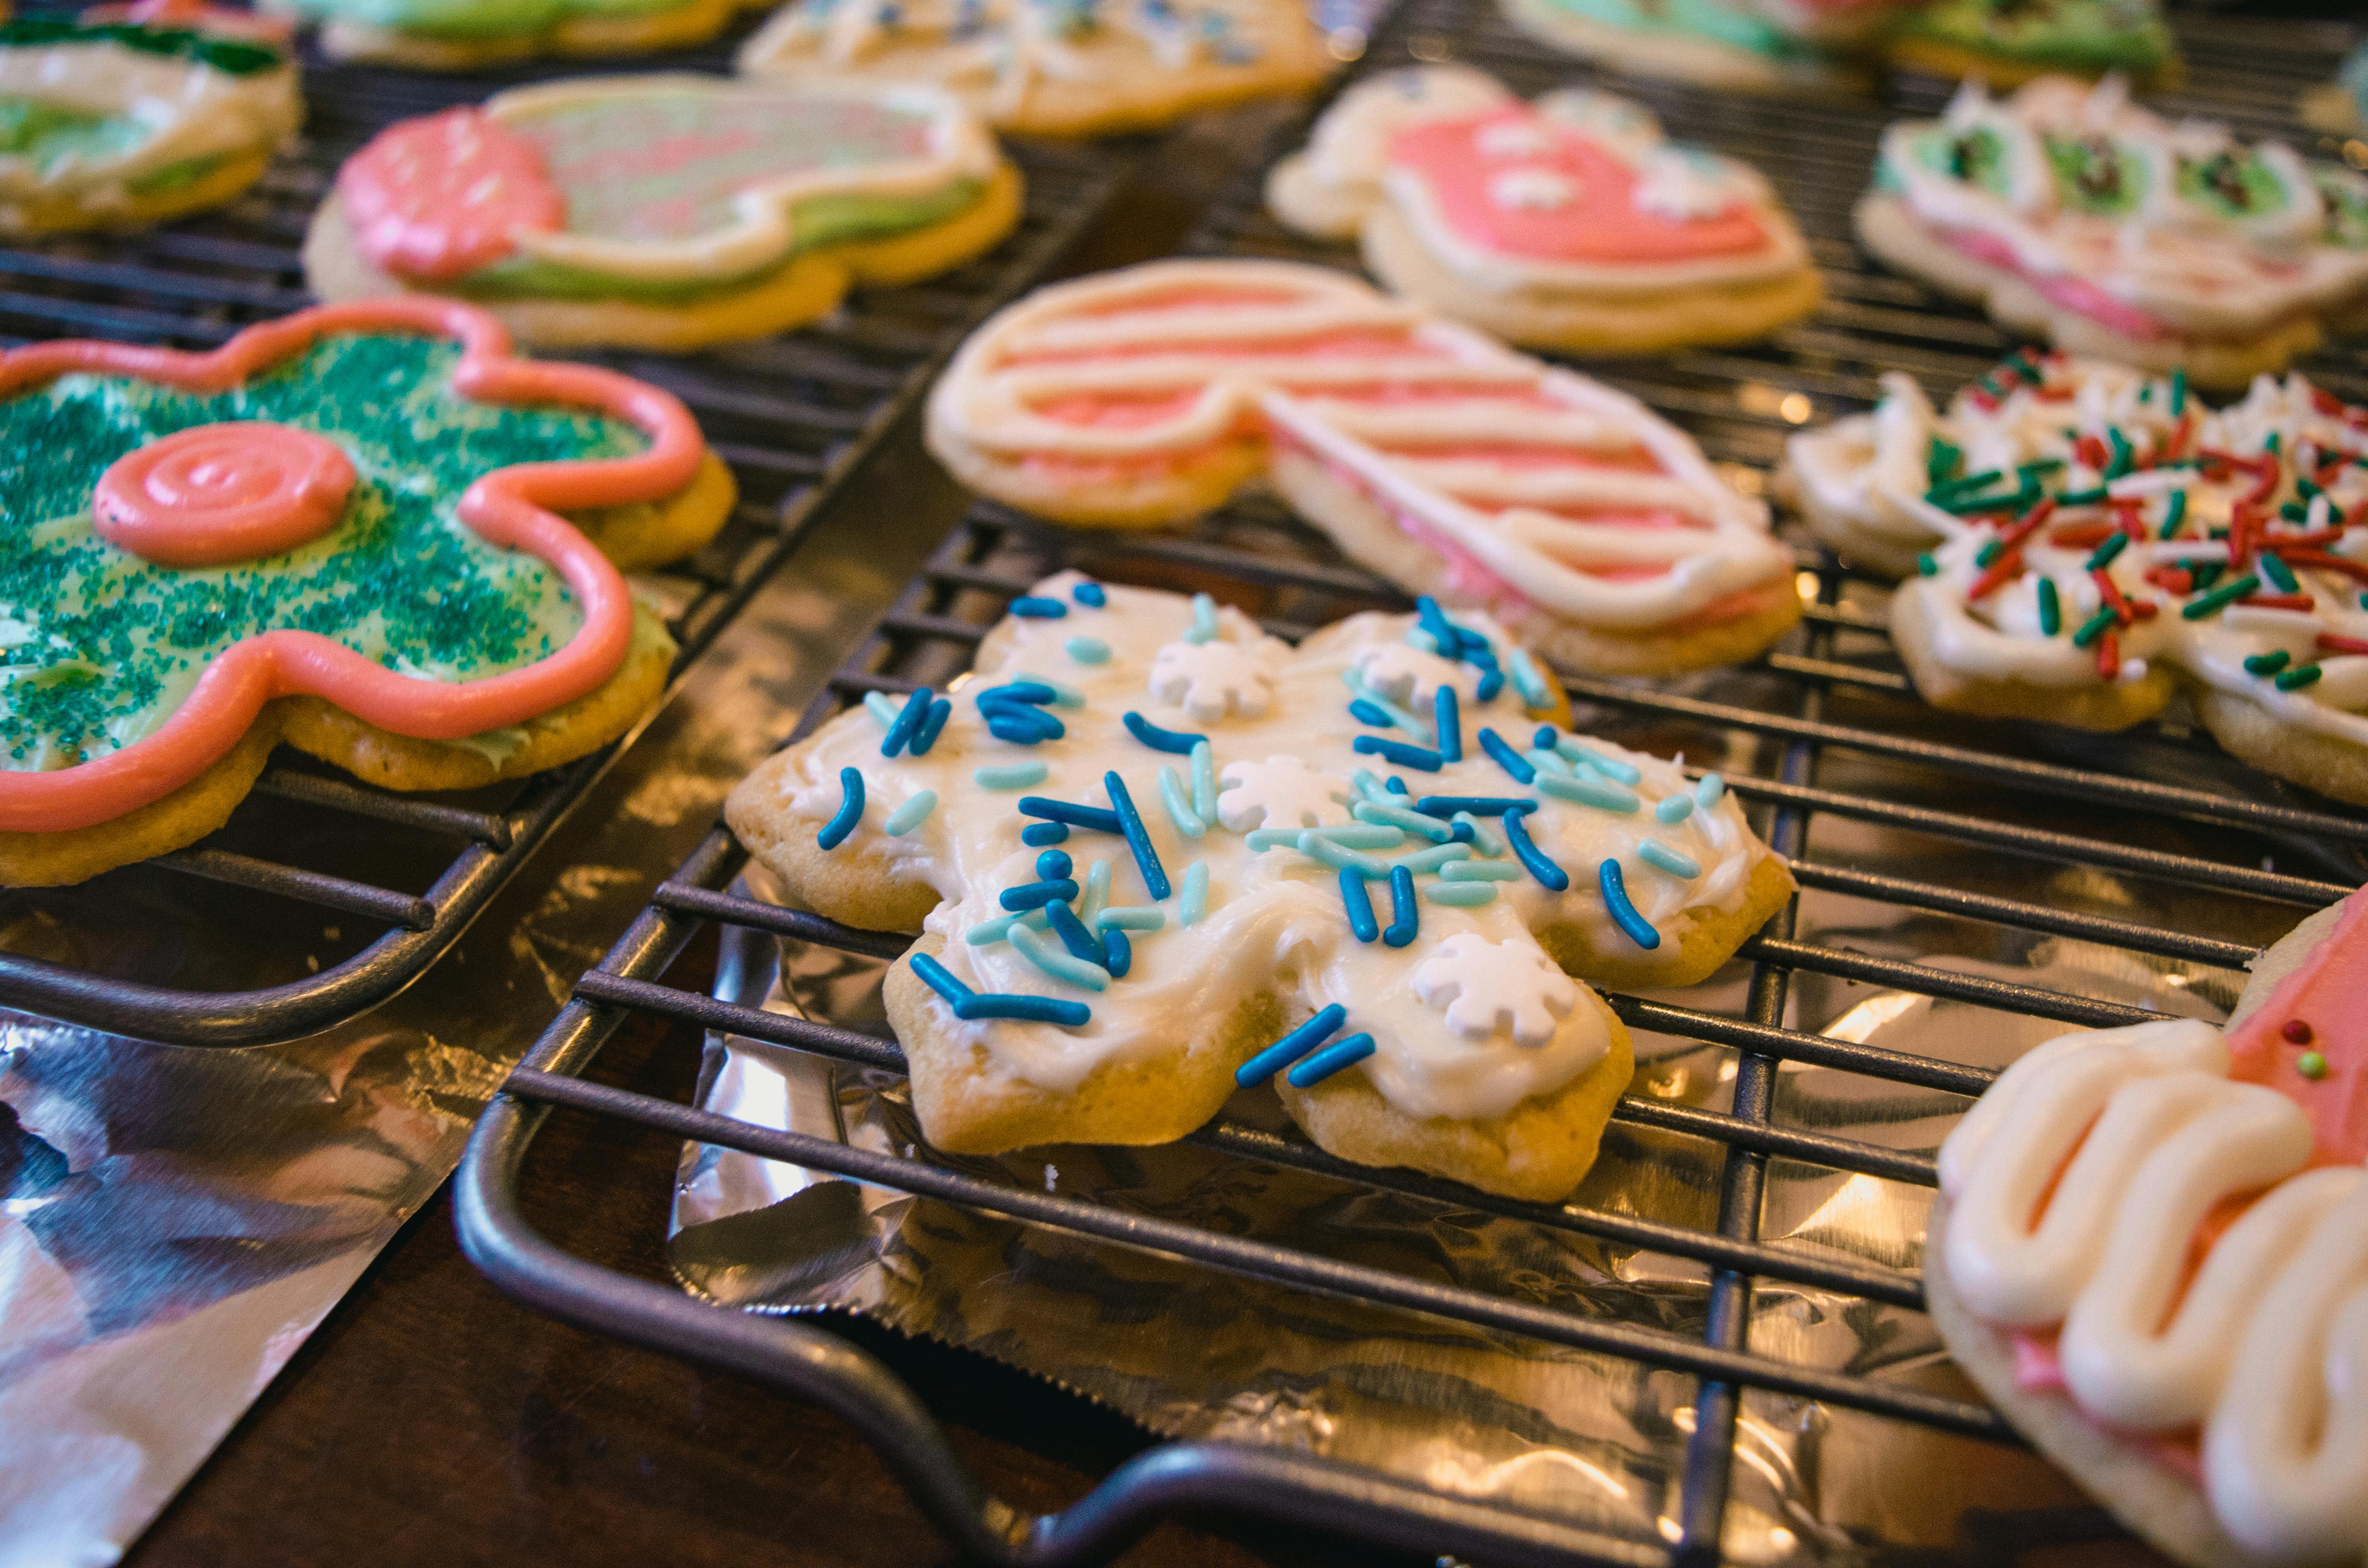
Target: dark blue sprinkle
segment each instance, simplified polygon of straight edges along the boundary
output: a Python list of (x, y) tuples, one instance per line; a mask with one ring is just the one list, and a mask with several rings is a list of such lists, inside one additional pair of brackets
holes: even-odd
[(1461, 811), (1476, 817), (1498, 816), (1533, 809), (1537, 802), (1526, 798), (1470, 796), (1423, 796), (1414, 802), (1414, 809), (1425, 814), (1447, 819)]
[(1188, 756), (1205, 736), (1171, 731), (1152, 723), (1137, 711), (1129, 710), (1122, 717), (1123, 725), (1139, 742), (1157, 751)]
[(916, 756), (926, 755), (932, 747), (951, 715), (953, 703), (946, 698), (936, 698), (930, 702), (928, 713), (909, 744), (910, 754)]
[(893, 758), (912, 740), (927, 717), (935, 693), (928, 687), (924, 686), (912, 692), (883, 737), (880, 746), (881, 756)]
[(1348, 705), (1350, 714), (1363, 723), (1384, 730), (1392, 727), (1394, 722), (1388, 713), (1366, 698), (1357, 698)]
[(1441, 653), (1451, 658), (1458, 656), (1461, 646), (1461, 637), (1456, 629), (1449, 623), (1436, 599), (1429, 596), (1420, 596), (1416, 602), (1418, 618), (1422, 628), (1430, 634)]
[(1126, 930), (1114, 926), (1102, 931), (1102, 953), (1099, 961), (1113, 978), (1122, 978), (1130, 971), (1132, 960), (1132, 942)]
[(1077, 828), (1116, 835), (1123, 832), (1119, 817), (1115, 811), (1031, 795), (1020, 797), (1015, 807), (1021, 814)]
[(1010, 614), (1027, 618), (1042, 619), (1058, 619), (1067, 615), (1067, 606), (1056, 599), (1036, 596), (1023, 596), (1013, 600), (1008, 608)]
[(1006, 911), (1019, 912), (1035, 909), (1049, 903), (1074, 901), (1079, 894), (1078, 885), (1071, 878), (1033, 882), (1004, 890), (999, 895), (999, 903)]
[(1069, 829), (1066, 824), (1054, 821), (1030, 822), (1022, 830), (1020, 835), (1022, 843), (1033, 848), (1063, 843), (1068, 835)]
[(1070, 855), (1056, 849), (1046, 849), (1038, 856), (1035, 864), (1036, 872), (1040, 880), (1053, 881), (1070, 877), (1074, 865)]
[(1463, 759), (1459, 699), (1453, 687), (1442, 684), (1436, 690), (1434, 707), (1439, 753), (1445, 762), (1455, 762)]
[(1410, 791), (1403, 780), (1392, 775), (1384, 780), (1385, 787), (1389, 791), (1403, 796), (1410, 796)]
[(1285, 1080), (1294, 1087), (1307, 1088), (1373, 1054), (1377, 1046), (1370, 1032), (1360, 1032), (1336, 1041), (1311, 1054), (1288, 1071)]
[(1477, 662), (1495, 663), (1494, 650), (1486, 635), (1474, 630), (1459, 626), (1454, 628), (1457, 635), (1459, 653)]
[(1476, 843), (1477, 835), (1476, 830), (1472, 823), (1460, 821), (1453, 824), (1452, 829), (1452, 841), (1471, 844)]
[(1056, 695), (1053, 687), (1042, 683), (1021, 679), (982, 689), (975, 698), (982, 707), (991, 700), (1011, 700), (1030, 705), (1042, 705), (1053, 702)]
[(1392, 923), (1381, 933), (1383, 945), (1395, 948), (1407, 946), (1417, 935), (1419, 916), (1412, 871), (1400, 864), (1392, 868), (1390, 880), (1393, 911)]
[(957, 1007), (976, 994), (965, 984), (949, 971), (933, 956), (916, 951), (911, 955), (910, 964), (914, 973), (947, 1001)]
[(1056, 727), (1049, 730), (1039, 724), (1022, 721), (999, 710), (990, 712), (987, 721), (988, 732), (996, 738), (1013, 744), (1027, 745), (1038, 744), (1048, 739), (1058, 738), (1062, 732)]
[(861, 817), (865, 797), (864, 783), (860, 771), (851, 766), (841, 768), (842, 801), (838, 811), (817, 835), (817, 845), (825, 851), (834, 849), (847, 838)]
[(1489, 727), (1483, 726), (1476, 733), (1481, 749), (1519, 783), (1527, 786), (1534, 783), (1536, 775), (1534, 767), (1517, 753)]
[(1107, 603), (1107, 597), (1104, 589), (1098, 582), (1087, 581), (1078, 584), (1072, 591), (1072, 597), (1077, 602), (1089, 608), (1100, 608)]
[(1378, 756), (1395, 765), (1428, 772), (1437, 772), (1442, 765), (1439, 752), (1367, 733), (1355, 738), (1353, 748), (1357, 753)]
[(1236, 1083), (1245, 1086), (1269, 1079), (1273, 1074), (1317, 1048), (1346, 1022), (1346, 1009), (1341, 1004), (1331, 1004), (1252, 1057), (1236, 1071)]
[(1525, 817), (1527, 810), (1534, 808), (1525, 803), (1523, 811), (1505, 813), (1503, 820), (1503, 828), (1509, 845), (1517, 858), (1537, 881), (1554, 892), (1565, 892), (1571, 882), (1568, 874), (1538, 848), (1526, 831)]
[(1147, 832), (1120, 775), (1113, 769), (1105, 774), (1105, 785), (1121, 830), (1133, 852), (1152, 900), (1157, 902), (1170, 896), (1171, 887)]
[(1090, 963), (1100, 964), (1104, 955), (1101, 944), (1078, 918), (1071, 905), (1065, 903), (1054, 902), (1044, 905), (1053, 933), (1072, 955)]
[(1069, 1027), (1080, 1027), (1090, 1021), (1090, 1008), (1084, 1003), (1063, 999), (1011, 994), (974, 994), (954, 1006), (956, 1016), (962, 1019), (1006, 1018), (1051, 1023)]
[(1502, 690), (1506, 678), (1499, 668), (1489, 666), (1484, 669), (1476, 692), (1477, 699), (1484, 703), (1490, 701)]
[(1352, 868), (1343, 868), (1339, 874), (1339, 887), (1349, 920), (1354, 933), (1360, 942), (1372, 942), (1380, 935), (1377, 919), (1362, 873)]
[(1615, 924), (1641, 948), (1652, 949), (1660, 946), (1661, 935), (1634, 908), (1626, 892), (1621, 865), (1616, 858), (1606, 858), (1599, 867), (1599, 887), (1605, 904)]
[(1561, 737), (1558, 729), (1551, 724), (1540, 724), (1533, 733), (1532, 745), (1535, 750), (1551, 751), (1555, 748)]

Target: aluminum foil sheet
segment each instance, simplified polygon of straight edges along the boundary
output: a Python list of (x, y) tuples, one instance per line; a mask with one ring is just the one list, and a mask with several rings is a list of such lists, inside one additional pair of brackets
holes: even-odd
[[(1452, 1493), (1500, 1500), (1640, 1540), (1674, 1539), (1693, 1380), (1621, 1360), (1292, 1290), (708, 1146), (685, 1149), (675, 1199), (672, 1263), (688, 1290), (722, 1303), (766, 1312), (847, 1311), (995, 1357), (1112, 1406), (1156, 1433), (1287, 1446), (1371, 1465)], [(1180, 1146), (1145, 1149), (1056, 1147), (987, 1161), (927, 1156), (976, 1174), (1608, 1320), (1699, 1335), (1706, 1311), (1707, 1270), (1694, 1262)], [(2097, 1533), (2099, 1521), (2069, 1483), (2027, 1453), (1790, 1397), (1750, 1393), (1740, 1419), (1725, 1551), (1752, 1564), (1878, 1562), (2055, 1530)], [(2200, 1017), (2224, 1017), (2241, 974), (1835, 895), (1810, 892), (1801, 902), (1800, 939)], [(1820, 815), (1809, 856), (2255, 942), (2274, 937), (2297, 914), (1908, 837), (1886, 828)], [(902, 1081), (737, 1037), (708, 1042), (701, 1103), (736, 1118), (910, 1155), (920, 1141)], [(1972, 1398), (1923, 1313), (1763, 1278), (1757, 1284), (1748, 1347), (1770, 1357)], [(1794, 976), (1786, 1021), (1794, 1027), (1971, 1065), (2000, 1066), (2065, 1026), (1814, 975)], [(1770, 1167), (1762, 1235), (1776, 1245), (1902, 1269), (1918, 1265), (1930, 1189), (1777, 1159)], [(886, 1036), (876, 960), (727, 931), (719, 995)], [(1577, 1203), (1705, 1230), (1716, 1226), (1723, 1146), (1615, 1120)], [(1960, 1096), (1787, 1062), (1775, 1110), (1780, 1123), (1931, 1154), (1965, 1103)], [(1732, 1051), (1641, 1033), (1635, 1094), (1675, 1105), (1725, 1108), (1736, 1068)], [(1846, 762), (1839, 753), (1816, 781), (1964, 810), (1964, 785)], [(1666, 999), (1739, 1017), (1748, 969), (1738, 961), (1707, 984)], [(1237, 1094), (1226, 1115), (1279, 1131), (1289, 1127), (1270, 1090)], [(1634, 723), (1610, 733), (1663, 755), (1702, 737)], [(1768, 773), (1774, 759), (1738, 741), (1724, 767)], [(774, 894), (762, 868), (751, 868), (749, 892)]]

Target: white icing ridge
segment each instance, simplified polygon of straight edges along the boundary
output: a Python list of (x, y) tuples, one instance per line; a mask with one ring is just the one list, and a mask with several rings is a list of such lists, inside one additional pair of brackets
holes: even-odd
[[(2313, 1130), (2300, 1107), (2270, 1087), (2232, 1080), (2222, 1030), (2197, 1020), (2171, 1020), (2059, 1037), (2011, 1064), (1941, 1147), (1939, 1175), (1952, 1207), (1943, 1245), (1951, 1279), (1972, 1312), (2002, 1328), (2062, 1327), (2059, 1359), (2071, 1399), (2107, 1426), (2142, 1434), (2201, 1429), (2204, 1490), (2218, 1520), (2246, 1550), (2275, 1562), (2360, 1562), (2368, 1546), (2368, 1169), (2354, 1165), (2309, 1168)], [(2214, 1241), (2190, 1282), (2187, 1272), (2198, 1228), (2223, 1200), (2270, 1188)]]
[[(1255, 427), (1304, 449), (1421, 534), (1433, 535), (1497, 579), (1498, 612), (1516, 619), (1531, 606), (1591, 628), (1663, 629), (1743, 590), (1790, 580), (1792, 556), (1770, 537), (1767, 507), (1725, 486), (1689, 437), (1625, 394), (1534, 359), (1330, 269), (1285, 263), (1218, 260), (1152, 263), (1044, 289), (999, 313), (965, 343), (930, 396), (931, 428), (1001, 459), (1037, 466), (1176, 463)], [(1628, 508), (1666, 513), (1676, 526), (1630, 525), (1568, 514)], [(1312, 339), (1354, 333), (1354, 345), (1309, 348)], [(1129, 416), (1098, 418), (1105, 404)]]
[[(1187, 711), (1146, 694), (1146, 671), (1191, 628), (1194, 614), (1183, 597), (1110, 585), (1099, 609), (1074, 600), (1080, 575), (1064, 572), (1034, 589), (1068, 606), (1062, 618), (1006, 619), (983, 643), (975, 671), (948, 690), (952, 713), (926, 756), (882, 757), (881, 720), (860, 707), (826, 724), (782, 780), (788, 810), (817, 827), (839, 810), (841, 767), (860, 768), (867, 787), (862, 822), (834, 854), (860, 856), (866, 869), (928, 883), (944, 897), (925, 927), (946, 939), (945, 967), (975, 990), (1085, 1000), (1093, 1016), (1077, 1029), (1006, 1020), (942, 1021), (1019, 1078), (1055, 1091), (1073, 1090), (1099, 1063), (1172, 1051), (1179, 1019), (1224, 1017), (1243, 997), (1273, 990), (1292, 1023), (1338, 1001), (1377, 1050), (1358, 1066), (1394, 1107), (1414, 1117), (1502, 1117), (1526, 1097), (1553, 1091), (1603, 1058), (1610, 1040), (1603, 1017), (1545, 956), (1531, 931), (1549, 923), (1578, 924), (1602, 947), (1623, 942), (1600, 902), (1596, 866), (1618, 858), (1634, 903), (1674, 945), (1699, 915), (1740, 909), (1750, 868), (1768, 853), (1750, 833), (1732, 792), (1672, 825), (1656, 818), (1654, 804), (1693, 785), (1671, 762), (1589, 741), (1612, 767), (1634, 767), (1639, 809), (1622, 814), (1522, 788), (1478, 745), (1484, 724), (1525, 754), (1534, 731), (1509, 681), (1490, 700), (1462, 703), (1463, 759), (1424, 774), (1352, 749), (1360, 734), (1420, 742), (1404, 730), (1378, 731), (1350, 716), (1348, 676), (1383, 649), (1404, 648), (1413, 617), (1360, 614), (1291, 649), (1231, 608), (1218, 611), (1215, 643), (1249, 651), (1274, 675), (1270, 707), (1202, 730)], [(1253, 850), (1245, 830), (1350, 824), (1359, 772), (1403, 778), (1414, 794), (1537, 798), (1525, 822), (1536, 846), (1570, 873), (1569, 890), (1555, 894), (1527, 873), (1492, 881), (1494, 899), (1471, 908), (1432, 902), (1427, 892), (1456, 884), (1436, 868), (1419, 871), (1418, 933), (1405, 948), (1357, 940), (1345, 911), (1338, 869), (1287, 844)], [(1004, 939), (972, 946), (965, 934), (1003, 915), (1000, 892), (1036, 881), (1039, 850), (1022, 844), (1021, 793), (1099, 807), (1110, 802), (1103, 776), (1115, 770), (1137, 809), (1176, 894), (1155, 901), (1122, 838), (1076, 829), (1060, 846), (1082, 891), (1106, 877), (1105, 905), (1157, 908), (1161, 928), (1133, 931), (1132, 970), (1096, 994), (1052, 978)], [(993, 738), (973, 700), (978, 690), (1032, 675), (1074, 687), (1083, 703), (1049, 708), (1067, 733), (1032, 747)], [(1163, 803), (1161, 770), (1190, 798), (1192, 759), (1144, 745), (1122, 723), (1130, 709), (1161, 729), (1206, 734), (1222, 790), (1215, 820), (1193, 837)], [(1042, 763), (1047, 777), (1022, 789), (990, 790), (973, 780), (979, 767)], [(879, 824), (924, 790), (938, 805), (910, 834), (889, 838)], [(1184, 874), (1196, 861), (1208, 874), (1207, 915), (1182, 926)], [(1494, 817), (1473, 861), (1519, 871)], [(1639, 855), (1649, 839), (1696, 862), (1699, 874), (1680, 878)], [(1461, 615), (1456, 623), (1483, 634), (1508, 662), (1514, 644), (1486, 617)], [(1079, 635), (1108, 644), (1107, 662), (1081, 665), (1064, 650)], [(1381, 926), (1393, 920), (1387, 879), (1365, 881)], [(1426, 837), (1365, 852), (1385, 862), (1430, 848)]]

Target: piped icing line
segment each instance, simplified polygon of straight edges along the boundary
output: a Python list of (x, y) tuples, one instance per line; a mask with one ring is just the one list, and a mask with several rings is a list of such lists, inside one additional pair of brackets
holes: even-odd
[[(1110, 660), (1082, 671), (1061, 737), (1027, 743), (994, 732), (990, 703), (960, 700), (931, 754), (882, 756), (882, 722), (861, 707), (838, 716), (802, 747), (779, 782), (783, 808), (821, 833), (844, 807), (843, 769), (855, 768), (889, 819), (866, 818), (825, 852), (933, 887), (943, 898), (925, 926), (945, 939), (937, 962), (970, 994), (1067, 997), (1086, 1009), (1058, 1029), (971, 1017), (938, 983), (962, 1034), (1014, 1075), (1056, 1092), (1073, 1088), (1098, 1062), (1167, 1050), (1178, 1017), (1219, 1017), (1253, 991), (1279, 991), (1288, 1017), (1341, 1006), (1363, 1040), (1300, 1074), (1361, 1072), (1393, 1105), (1415, 1116), (1494, 1117), (1584, 1071), (1608, 1050), (1606, 1026), (1531, 934), (1541, 925), (1579, 925), (1601, 944), (1628, 942), (1595, 881), (1541, 881), (1481, 829), (1471, 812), (1509, 814), (1531, 857), (1631, 866), (1633, 914), (1672, 934), (1706, 911), (1740, 908), (1752, 870), (1765, 855), (1733, 802), (1692, 808), (1685, 824), (1505, 789), (1502, 772), (1473, 749), (1421, 776), (1442, 788), (1421, 796), (1390, 790), (1353, 744), (1364, 737), (1343, 673), (1433, 712), (1448, 689), (1460, 722), (1530, 732), (1541, 717), (1500, 675), (1512, 643), (1493, 621), (1425, 604), (1417, 617), (1357, 616), (1289, 648), (1237, 611), (1154, 591), (1108, 585), (1099, 607), (1076, 600), (1068, 573), (1036, 585), (1033, 596), (1070, 603), (1065, 619), (1008, 618), (991, 631), (954, 696), (1013, 689), (1080, 630), (1110, 645)], [(1262, 676), (1265, 700), (1187, 718), (1191, 683), (1175, 680), (1170, 653), (1230, 649)], [(1194, 836), (1177, 813), (1190, 802), (1173, 750), (1146, 744), (1137, 731), (1169, 733), (1190, 722), (1215, 792)], [(1640, 800), (1696, 799), (1694, 783), (1670, 763), (1603, 746), (1594, 755), (1628, 775)], [(1016, 798), (973, 782), (979, 768), (1017, 754), (1044, 767), (1038, 792)], [(1648, 836), (1692, 858), (1691, 878), (1656, 868), (1641, 846)], [(905, 835), (890, 833), (895, 812), (928, 793), (936, 802)]]
[(1186, 464), (1250, 435), (1324, 463), (1456, 563), (1462, 597), (1494, 605), (1515, 623), (1533, 608), (1595, 628), (1662, 629), (1791, 576), (1792, 558), (1770, 538), (1766, 507), (1725, 487), (1691, 440), (1634, 399), (1569, 371), (1554, 369), (1336, 272), (1295, 264), (1215, 260), (1153, 263), (1054, 286), (1006, 309), (967, 340), (930, 397), (931, 432), (1053, 478)]
[(475, 680), (439, 681), (402, 675), (314, 632), (281, 629), (242, 640), (211, 662), (177, 710), (154, 732), (111, 754), (46, 771), (0, 770), (0, 831), (59, 832), (101, 824), (159, 800), (196, 778), (237, 744), (268, 700), (299, 693), (321, 697), (365, 722), (415, 739), (454, 740), (520, 723), (590, 693), (621, 666), (632, 632), (633, 604), (623, 579), (605, 556), (557, 513), (665, 498), (689, 484), (706, 449), (692, 417), (671, 394), (606, 369), (512, 358), (508, 332), (486, 313), (452, 301), (406, 298), (318, 307), (245, 329), (206, 354), (86, 340), (46, 341), (0, 354), (0, 398), (14, 398), (71, 373), (123, 376), (197, 393), (222, 392), (288, 359), (329, 334), (386, 332), (458, 338), (464, 347), (450, 383), (465, 399), (516, 404), (554, 403), (601, 411), (640, 427), (651, 447), (633, 457), (511, 465), (478, 477), (461, 496), (455, 515), (490, 544), (530, 553), (556, 568), (575, 596), (583, 621), (565, 646), (529, 665)]
[[(2368, 1060), (2359, 1048), (2359, 1023), (2368, 1006), (2368, 891), (2349, 897), (2293, 970), (2228, 1028), (2186, 1018), (2063, 1036), (2011, 1064), (1941, 1146), (1939, 1180), (1951, 1204), (1943, 1246), (1952, 1289), (1977, 1318), (2019, 1336), (2023, 1386), (2058, 1392), (2100, 1426), (2157, 1442), (2167, 1465), (2175, 1446), (2192, 1444), (2214, 1517), (2244, 1550), (2270, 1562), (2354, 1562), (2368, 1547), (2368, 1384), (2358, 1376), (2368, 1344)], [(2297, 1070), (2304, 1054), (2321, 1057), (2318, 1077)]]

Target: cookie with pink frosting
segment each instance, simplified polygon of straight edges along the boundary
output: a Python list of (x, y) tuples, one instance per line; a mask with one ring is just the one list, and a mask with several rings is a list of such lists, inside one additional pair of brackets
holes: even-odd
[(662, 692), (675, 648), (661, 621), (634, 601), (612, 555), (647, 562), (696, 549), (731, 509), (733, 483), (673, 396), (605, 369), (517, 360), (498, 323), (450, 301), (392, 301), (318, 308), (245, 330), (206, 355), (82, 340), (46, 342), (0, 355), (0, 886), (63, 883), (188, 844), (222, 824), (281, 741), (391, 789), (458, 789), (525, 775), (592, 752), (637, 723)]
[(1483, 73), (1461, 66), (1421, 66), (1380, 74), (1343, 95), (1315, 124), (1308, 148), (1277, 165), (1267, 185), (1268, 205), (1281, 221), (1318, 237), (1360, 240), (1368, 268), (1388, 286), (1516, 343), (1582, 352), (1640, 353), (1758, 338), (1816, 310), (1822, 290), (1804, 240), (1765, 181), (1743, 164), (1665, 140), (1652, 114), (1623, 97), (1571, 88), (1524, 104)]

